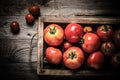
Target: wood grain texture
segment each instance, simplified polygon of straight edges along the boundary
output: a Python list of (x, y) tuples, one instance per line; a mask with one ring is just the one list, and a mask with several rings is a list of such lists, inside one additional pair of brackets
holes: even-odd
[(80, 16), (87, 15), (91, 15), (91, 16), (95, 15), (99, 16), (98, 15), (102, 16), (101, 15), (109, 16), (113, 16), (113, 15), (115, 16), (120, 15), (120, 11), (118, 7), (119, 7), (118, 1), (114, 0), (56, 0), (56, 2), (53, 0), (50, 1), (50, 2), (45, 5), (47, 6), (41, 6), (42, 15), (52, 15), (56, 16), (69, 15), (82, 15)]

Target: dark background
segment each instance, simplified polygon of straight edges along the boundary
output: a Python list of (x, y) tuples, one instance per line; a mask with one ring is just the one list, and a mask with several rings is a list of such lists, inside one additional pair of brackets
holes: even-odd
[[(37, 62), (37, 36), (34, 38), (33, 43), (33, 49), (32, 54), (29, 54), (29, 52), (30, 42), (32, 37), (37, 31), (38, 24), (38, 20), (37, 18), (34, 24), (35, 25), (30, 25), (26, 24), (25, 17), (25, 16), (28, 12), (28, 7), (33, 4), (39, 4), (41, 9), (40, 12), (41, 12), (41, 16), (46, 16), (44, 17), (51, 16), (55, 16), (59, 17), (64, 16), (62, 17), (69, 16), (73, 16), (77, 15), (81, 17), (83, 16), (96, 17), (108, 17), (106, 18), (112, 17), (116, 18), (116, 19), (120, 17), (120, 8), (119, 1), (115, 0), (55, 0), (58, 2), (56, 3), (55, 4), (54, 0), (33, 0), (35, 1), (29, 0), (0, 0), (0, 78), (4, 80), (44, 80), (44, 79), (48, 80), (52, 80), (61, 79), (59, 80), (66, 79), (64, 80), (73, 79), (95, 79), (99, 80), (108, 79), (114, 80), (118, 77), (119, 73), (118, 74), (117, 76), (113, 75), (115, 76), (110, 75), (108, 76), (98, 76), (100, 75), (94, 76), (49, 76), (40, 76), (36, 74)], [(9, 26), (12, 21), (18, 21), (20, 25), (20, 32), (17, 34), (13, 34), (10, 30), (10, 26)]]

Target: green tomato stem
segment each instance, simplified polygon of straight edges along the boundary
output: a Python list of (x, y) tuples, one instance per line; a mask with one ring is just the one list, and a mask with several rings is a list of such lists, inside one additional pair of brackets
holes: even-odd
[(109, 31), (110, 30), (110, 26), (108, 25), (103, 25), (102, 29), (100, 30), (105, 31)]
[(53, 34), (57, 33), (56, 32), (55, 26), (52, 28), (48, 28), (50, 29), (50, 33)]
[(68, 56), (70, 56), (67, 58), (71, 58), (73, 60), (75, 58), (77, 58), (77, 56), (75, 52), (70, 52)]

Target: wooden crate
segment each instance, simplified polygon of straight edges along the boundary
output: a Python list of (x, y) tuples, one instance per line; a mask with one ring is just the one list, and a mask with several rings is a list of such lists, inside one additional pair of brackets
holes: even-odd
[(73, 18), (65, 17), (40, 17), (39, 19), (38, 34), (38, 57), (37, 70), (37, 74), (40, 75), (50, 75), (65, 76), (105, 76), (118, 75), (118, 74), (114, 69), (110, 69), (104, 68), (106, 69), (98, 70), (98, 71), (86, 68), (81, 68), (75, 71), (74, 71), (64, 68), (64, 67), (63, 63), (62, 66), (58, 68), (58, 65), (57, 68), (52, 67), (54, 66), (50, 67), (49, 64), (46, 68), (44, 65), (45, 64), (44, 62), (44, 58), (46, 45), (43, 38), (43, 33), (44, 27), (48, 25), (48, 24), (55, 23), (59, 24), (59, 25), (63, 26), (63, 28), (69, 23), (78, 23), (84, 26), (88, 26), (89, 25), (93, 27), (93, 29), (97, 27), (102, 24), (109, 24), (115, 27), (120, 26), (119, 23), (120, 25), (120, 19), (118, 18), (108, 18), (94, 17), (90, 18), (92, 17), (71, 17)]

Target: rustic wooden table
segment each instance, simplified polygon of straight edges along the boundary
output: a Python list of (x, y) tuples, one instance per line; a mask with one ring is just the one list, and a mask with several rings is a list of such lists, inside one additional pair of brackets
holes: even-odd
[[(107, 0), (33, 0), (35, 1), (29, 0), (0, 0), (0, 78), (2, 78), (5, 80), (37, 80), (41, 79), (40, 80), (47, 78), (46, 80), (48, 80), (52, 78), (57, 80), (59, 76), (46, 76), (39, 76), (36, 74), (37, 64), (37, 35), (33, 40), (32, 54), (29, 54), (29, 50), (30, 44), (31, 39), (34, 34), (37, 33), (38, 25), (38, 20), (37, 18), (33, 26), (27, 25), (27, 24), (25, 20), (25, 16), (28, 12), (28, 8), (31, 4), (32, 3), (30, 2), (39, 4), (41, 9), (40, 12), (41, 12), (41, 16), (45, 16), (45, 17), (49, 16), (60, 17), (71, 17), (69, 16), (75, 17), (73, 16), (86, 17), (110, 17), (119, 18), (120, 14), (119, 4), (118, 6), (117, 4), (118, 2)], [(17, 35), (13, 34), (10, 30), (10, 23), (13, 21), (18, 21), (20, 25), (20, 31)], [(109, 78), (109, 76), (105, 77), (106, 76), (100, 77), (97, 74), (96, 78), (95, 76), (90, 77), (90, 78), (83, 76), (82, 76), (79, 78), (86, 79), (95, 79), (99, 78), (100, 79)], [(59, 79), (72, 79), (76, 77), (68, 76), (70, 77), (60, 77)]]

